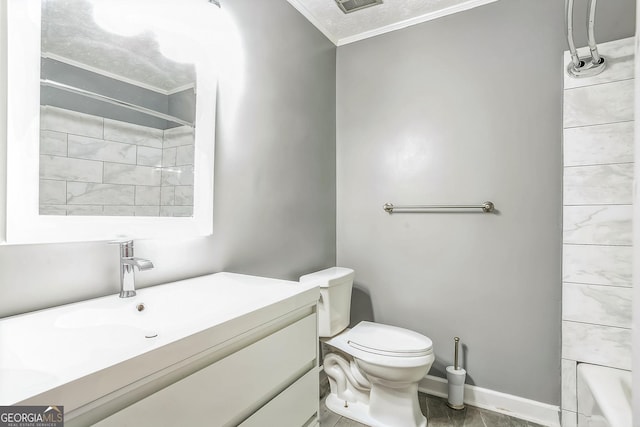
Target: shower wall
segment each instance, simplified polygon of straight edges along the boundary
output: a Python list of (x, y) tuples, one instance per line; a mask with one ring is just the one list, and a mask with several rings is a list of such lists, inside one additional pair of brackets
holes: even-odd
[[(608, 61), (607, 69), (598, 76), (578, 79), (568, 77), (564, 70), (564, 114), (563, 259), (562, 370), (562, 393), (563, 427), (577, 426), (577, 400), (576, 365), (583, 362), (631, 370), (632, 256), (632, 217), (634, 109), (633, 101), (634, 79), (634, 37), (621, 40), (602, 44), (598, 48)], [(569, 53), (565, 52), (563, 67), (570, 62)]]

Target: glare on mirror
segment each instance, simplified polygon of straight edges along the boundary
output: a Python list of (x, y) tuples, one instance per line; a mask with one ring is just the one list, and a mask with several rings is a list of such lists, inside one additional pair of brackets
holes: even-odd
[(192, 216), (194, 203), (194, 153), (196, 105), (196, 66), (190, 42), (180, 37), (181, 31), (176, 22), (190, 23), (194, 15), (179, 20), (180, 2), (161, 2), (149, 0), (42, 0), (40, 114), (39, 215), (157, 216)]

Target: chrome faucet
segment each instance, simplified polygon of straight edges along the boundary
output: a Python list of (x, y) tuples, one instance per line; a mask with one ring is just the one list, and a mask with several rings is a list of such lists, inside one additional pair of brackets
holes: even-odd
[(138, 267), (139, 271), (151, 270), (154, 267), (152, 262), (146, 259), (138, 258), (134, 257), (133, 240), (118, 242), (120, 246), (120, 283), (121, 285), (120, 298), (126, 298), (136, 296), (135, 283), (135, 277), (134, 268)]

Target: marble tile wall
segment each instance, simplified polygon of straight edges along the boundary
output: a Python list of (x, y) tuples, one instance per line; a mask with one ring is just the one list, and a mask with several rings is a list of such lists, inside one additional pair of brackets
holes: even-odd
[[(562, 423), (564, 427), (578, 426), (578, 400), (576, 373), (578, 363), (591, 363), (623, 369), (631, 369), (632, 217), (634, 99), (633, 59), (634, 39), (630, 38), (599, 45), (599, 50), (609, 63), (606, 70), (598, 76), (579, 79), (570, 78), (565, 71), (563, 153), (564, 161), (563, 198), (563, 267), (562, 328)], [(569, 54), (565, 52), (564, 65), (569, 64)]]
[(161, 187), (161, 199), (160, 216), (191, 216), (193, 211), (194, 177), (194, 138), (193, 129), (186, 126), (165, 130), (163, 137)]
[(191, 216), (193, 212), (193, 188), (194, 136), (193, 129), (185, 126), (169, 129), (165, 131), (103, 118), (49, 106), (42, 106), (41, 112), (40, 167), (40, 213), (44, 215), (115, 215), (138, 216)]

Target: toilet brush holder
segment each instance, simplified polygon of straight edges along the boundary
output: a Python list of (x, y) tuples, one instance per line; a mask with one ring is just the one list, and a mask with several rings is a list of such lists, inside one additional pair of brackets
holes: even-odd
[(454, 337), (454, 365), (446, 367), (446, 372), (448, 383), (448, 394), (447, 405), (451, 408), (457, 410), (464, 409), (464, 388), (466, 376), (466, 370), (459, 367), (459, 337)]
[(460, 410), (465, 408), (464, 401), (464, 388), (466, 376), (466, 370), (460, 368), (455, 370), (455, 366), (448, 366), (446, 369), (446, 374), (448, 382), (448, 395), (447, 404), (451, 409)]

